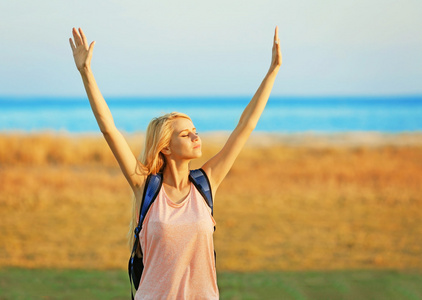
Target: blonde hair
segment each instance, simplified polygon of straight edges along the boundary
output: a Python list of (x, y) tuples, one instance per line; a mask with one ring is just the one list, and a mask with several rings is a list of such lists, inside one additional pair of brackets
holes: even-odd
[[(145, 137), (145, 144), (142, 152), (138, 159), (146, 169), (148, 175), (163, 172), (166, 165), (164, 154), (161, 151), (170, 144), (171, 137), (173, 133), (172, 120), (179, 118), (185, 118), (191, 120), (190, 117), (185, 114), (177, 112), (172, 112), (152, 119), (148, 125)], [(132, 216), (128, 233), (129, 247), (132, 247), (134, 242), (134, 230), (138, 223), (139, 211), (142, 199), (136, 199), (135, 194), (132, 197)]]

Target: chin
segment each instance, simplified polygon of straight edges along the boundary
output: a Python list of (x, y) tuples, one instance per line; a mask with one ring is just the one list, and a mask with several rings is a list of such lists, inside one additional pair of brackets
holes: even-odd
[(199, 151), (196, 153), (195, 154), (193, 158), (198, 158), (202, 157), (202, 152), (199, 148)]

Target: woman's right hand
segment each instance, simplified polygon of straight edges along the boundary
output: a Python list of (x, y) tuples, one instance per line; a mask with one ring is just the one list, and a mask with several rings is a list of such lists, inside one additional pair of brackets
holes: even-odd
[(75, 62), (77, 68), (80, 72), (85, 69), (90, 68), (90, 64), (94, 47), (95, 41), (92, 42), (89, 46), (86, 38), (81, 28), (79, 28), (79, 32), (73, 27), (72, 31), (74, 39), (74, 43), (71, 37), (69, 40)]

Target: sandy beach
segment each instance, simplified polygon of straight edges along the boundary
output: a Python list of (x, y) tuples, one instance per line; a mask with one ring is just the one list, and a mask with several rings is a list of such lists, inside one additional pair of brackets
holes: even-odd
[[(407, 269), (422, 268), (422, 147), (422, 133), (385, 134), (376, 132), (337, 134), (317, 134), (309, 132), (301, 134), (253, 134), (217, 193), (215, 201), (217, 268), (222, 271), (341, 269), (384, 268)], [(131, 191), (101, 134), (94, 135), (43, 133), (0, 133), (0, 266), (108, 269), (126, 269), (129, 252), (126, 237), (131, 210)], [(203, 157), (192, 163), (192, 168), (198, 167), (220, 149), (228, 135), (225, 131), (203, 134)], [(143, 142), (143, 134), (125, 135), (134, 153), (139, 155)]]

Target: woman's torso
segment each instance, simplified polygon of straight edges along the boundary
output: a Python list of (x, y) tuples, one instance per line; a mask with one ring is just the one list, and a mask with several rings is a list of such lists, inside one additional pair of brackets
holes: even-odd
[(201, 195), (191, 182), (190, 192), (182, 202), (176, 204), (168, 197), (163, 186), (153, 204), (146, 215), (140, 235), (140, 241), (144, 256), (144, 268), (140, 284), (135, 299), (218, 299), (219, 295), (216, 277), (213, 236), (215, 221), (211, 215), (211, 210)]

